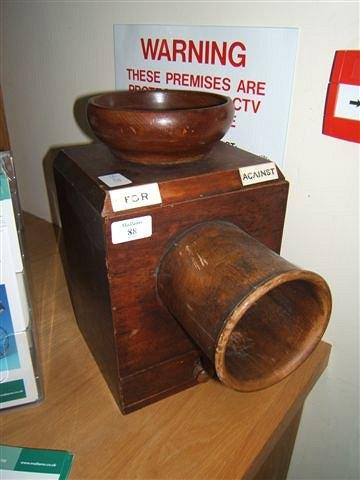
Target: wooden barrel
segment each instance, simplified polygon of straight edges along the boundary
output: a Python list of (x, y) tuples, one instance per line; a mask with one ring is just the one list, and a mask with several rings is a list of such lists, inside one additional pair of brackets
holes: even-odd
[(157, 273), (157, 286), (159, 295), (163, 303), (213, 363), (218, 377), (225, 384), (239, 391), (252, 391), (264, 388), (281, 380), (298, 367), (309, 355), (319, 342), (326, 328), (331, 313), (331, 294), (325, 280), (316, 273), (299, 269), (275, 253), (233, 224), (214, 220), (197, 225), (186, 231), (170, 245), (163, 257)]

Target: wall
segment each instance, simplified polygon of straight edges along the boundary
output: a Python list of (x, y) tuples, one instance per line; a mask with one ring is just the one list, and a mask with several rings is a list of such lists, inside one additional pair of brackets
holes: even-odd
[(86, 138), (73, 119), (74, 100), (85, 94), (112, 89), (114, 85), (113, 40), (113, 23), (207, 24), (253, 26), (294, 26), (300, 28), (300, 35), (293, 103), (290, 117), (286, 161), (284, 172), (291, 183), (291, 188), (284, 239), (283, 254), (296, 263), (319, 272), (329, 281), (334, 296), (334, 313), (325, 338), (334, 345), (330, 366), (308, 399), (290, 470), (290, 479), (359, 479), (358, 461), (359, 377), (358, 276), (358, 145), (321, 135), (322, 116), (327, 84), (335, 49), (358, 49), (358, 6), (356, 2), (138, 2), (43, 2), (15, 0), (2, 3), (2, 48), (1, 75), (9, 126), (16, 162), (23, 208), (43, 218), (50, 218), (42, 161), (52, 146), (83, 142)]

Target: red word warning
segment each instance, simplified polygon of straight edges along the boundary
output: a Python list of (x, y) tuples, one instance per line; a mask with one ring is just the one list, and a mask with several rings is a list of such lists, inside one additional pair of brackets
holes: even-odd
[(242, 41), (221, 42), (213, 40), (190, 40), (171, 38), (142, 38), (140, 40), (141, 50), (144, 60), (161, 61), (188, 63), (208, 64), (213, 65), (217, 64), (222, 65), (230, 65), (233, 67), (246, 67), (246, 47)]

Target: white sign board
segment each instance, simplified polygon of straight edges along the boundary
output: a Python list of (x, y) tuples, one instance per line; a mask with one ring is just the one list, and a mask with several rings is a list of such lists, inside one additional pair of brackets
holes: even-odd
[(206, 90), (232, 97), (235, 109), (235, 117), (232, 126), (223, 139), (239, 147), (270, 159), (279, 165), (283, 164), (287, 128), (297, 47), (298, 29), (292, 28), (236, 27), (192, 26), (133, 25), (114, 25), (116, 88), (129, 90), (178, 89)]

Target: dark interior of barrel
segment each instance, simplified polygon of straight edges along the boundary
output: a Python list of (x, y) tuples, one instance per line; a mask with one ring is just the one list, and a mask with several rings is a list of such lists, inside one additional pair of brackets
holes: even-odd
[(233, 378), (239, 389), (248, 390), (263, 388), (281, 379), (293, 371), (307, 356), (316, 345), (320, 339), (325, 327), (326, 319), (323, 302), (318, 288), (315, 284), (302, 280), (295, 280), (280, 285), (267, 293), (252, 305), (239, 320), (232, 332), (228, 341), (225, 354), (225, 369)]

